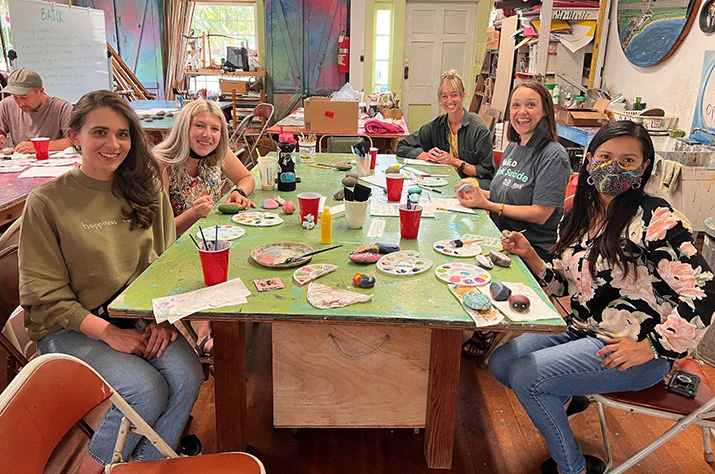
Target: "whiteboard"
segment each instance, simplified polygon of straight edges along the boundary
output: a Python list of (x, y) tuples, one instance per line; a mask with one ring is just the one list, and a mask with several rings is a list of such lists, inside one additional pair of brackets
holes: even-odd
[(108, 66), (104, 15), (104, 11), (80, 7), (74, 7), (35, 0), (9, 0), (10, 17), (14, 48), (18, 55), (17, 63), (19, 67), (25, 67), (37, 71), (42, 78), (45, 91), (50, 95), (57, 96), (74, 103), (85, 93), (99, 89), (111, 89), (111, 79)]

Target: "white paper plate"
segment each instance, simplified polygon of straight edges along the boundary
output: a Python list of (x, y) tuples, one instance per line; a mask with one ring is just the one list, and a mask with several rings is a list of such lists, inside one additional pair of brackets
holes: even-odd
[(274, 213), (257, 211), (255, 212), (243, 212), (232, 216), (232, 220), (238, 224), (257, 227), (267, 227), (279, 225), (283, 223), (283, 219), (278, 215)]

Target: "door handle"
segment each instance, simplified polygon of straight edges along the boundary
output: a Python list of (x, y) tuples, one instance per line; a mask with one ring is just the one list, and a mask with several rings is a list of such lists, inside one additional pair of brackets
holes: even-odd
[(404, 78), (406, 81), (409, 77), (409, 66), (405, 66), (404, 69)]

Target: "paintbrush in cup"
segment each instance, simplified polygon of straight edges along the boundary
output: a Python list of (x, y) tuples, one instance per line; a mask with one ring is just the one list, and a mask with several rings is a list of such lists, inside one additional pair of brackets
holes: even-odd
[(456, 239), (449, 242), (451, 246), (459, 248), (472, 243), (481, 242), (483, 241), (483, 238), (477, 238), (473, 239), (467, 240)]

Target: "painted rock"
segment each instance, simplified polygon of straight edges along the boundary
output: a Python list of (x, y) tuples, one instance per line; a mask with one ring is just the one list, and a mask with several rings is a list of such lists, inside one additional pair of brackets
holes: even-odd
[(422, 188), (418, 187), (412, 187), (408, 189), (408, 194), (421, 194), (422, 192)]
[(145, 117), (144, 120), (146, 122), (152, 122), (154, 119), (150, 117)]
[(349, 177), (356, 178), (356, 180), (359, 176), (358, 177), (357, 173), (348, 173), (344, 176)]
[(262, 206), (265, 209), (277, 209), (279, 206), (278, 202), (273, 199), (268, 198), (263, 201)]
[(493, 281), (490, 285), (489, 289), (492, 298), (496, 301), (506, 301), (510, 297), (512, 292), (510, 288), (497, 281)]
[(164, 118), (164, 116), (162, 115), (156, 115), (154, 118), (157, 120), (163, 120)]
[(169, 112), (164, 116), (169, 117), (173, 117), (174, 115), (174, 113), (170, 112)]
[(381, 257), (381, 255), (377, 253), (364, 252), (362, 253), (353, 253), (349, 255), (349, 259), (356, 263), (365, 264), (369, 264), (377, 262)]
[(370, 288), (374, 286), (376, 282), (376, 278), (372, 275), (364, 273), (358, 273), (354, 274), (353, 279), (353, 284), (358, 287), (363, 288)]
[(378, 243), (374, 244), (378, 247), (380, 253), (386, 254), (399, 251), (400, 249), (399, 245), (383, 243)]
[(379, 249), (378, 245), (365, 245), (359, 246), (353, 249), (351, 253), (355, 254), (360, 253), (379, 253)]
[(463, 299), (463, 303), (469, 308), (474, 310), (481, 311), (488, 310), (491, 306), (492, 302), (490, 298), (482, 293), (471, 292), (464, 294)]
[(335, 166), (338, 170), (343, 171), (347, 171), (352, 169), (352, 165), (348, 163), (344, 162), (340, 162), (335, 165)]
[(157, 116), (162, 116), (166, 115), (166, 112), (162, 110), (157, 112), (156, 113)]
[(227, 214), (236, 214), (242, 210), (243, 210), (243, 206), (237, 203), (232, 203), (234, 204), (222, 204), (218, 206), (218, 210), (220, 213)]
[(344, 194), (344, 190), (341, 189), (333, 195), (333, 198), (336, 200), (340, 201), (344, 200), (345, 196)]
[(490, 260), (495, 264), (502, 267), (509, 267), (511, 263), (511, 259), (507, 256), (500, 252), (494, 251), (490, 251), (489, 256)]
[(523, 295), (514, 295), (509, 298), (509, 304), (511, 308), (515, 311), (520, 312), (527, 312), (530, 306), (530, 302), (529, 298)]
[(408, 198), (411, 203), (418, 204), (420, 201), (420, 197), (422, 197), (418, 194), (410, 194), (409, 193)]
[(296, 211), (296, 207), (294, 203), (287, 201), (282, 206), (282, 210), (285, 214), (289, 215), (294, 213)]
[(357, 178), (346, 176), (342, 181), (341, 183), (345, 186), (350, 187), (354, 187), (357, 183), (358, 182)]
[(474, 258), (479, 266), (488, 270), (493, 268), (494, 265), (492, 261), (488, 258), (483, 255), (478, 255)]
[(385, 171), (385, 174), (397, 174), (400, 172), (399, 169), (395, 168), (388, 167)]
[(278, 196), (277, 195), (274, 199), (281, 207), (286, 201), (282, 197)]

